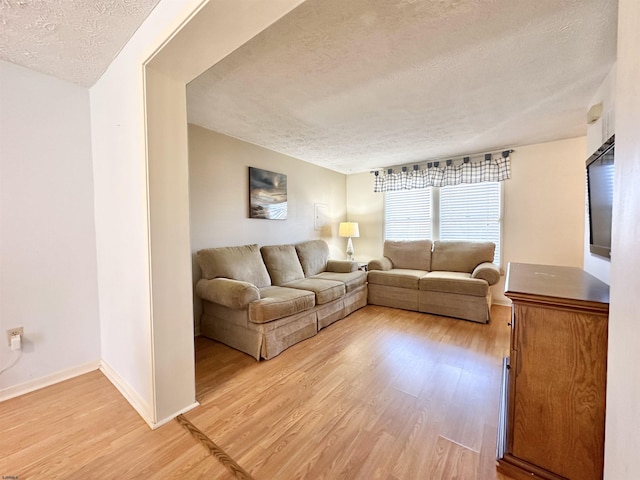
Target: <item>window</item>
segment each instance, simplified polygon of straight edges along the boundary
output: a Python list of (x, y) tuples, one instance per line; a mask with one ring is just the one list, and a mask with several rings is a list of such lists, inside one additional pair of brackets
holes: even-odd
[(389, 240), (412, 240), (417, 239), (491, 241), (497, 244), (493, 263), (500, 264), (501, 252), (501, 182), (491, 182), (489, 183), (467, 184), (437, 188), (433, 187), (416, 190), (404, 190), (385, 193), (385, 222), (384, 237)]
[(424, 189), (419, 189), (408, 191), (404, 190), (400, 191), (390, 191), (385, 193), (385, 239), (392, 240), (408, 240), (427, 239), (432, 238), (431, 233), (431, 187)]

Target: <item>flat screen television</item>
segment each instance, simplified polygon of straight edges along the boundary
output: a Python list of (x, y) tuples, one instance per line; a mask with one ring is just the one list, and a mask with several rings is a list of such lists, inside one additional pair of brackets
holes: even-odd
[(587, 178), (588, 213), (590, 235), (590, 253), (610, 259), (611, 251), (612, 212), (613, 196), (614, 169), (615, 135), (605, 142), (586, 162)]

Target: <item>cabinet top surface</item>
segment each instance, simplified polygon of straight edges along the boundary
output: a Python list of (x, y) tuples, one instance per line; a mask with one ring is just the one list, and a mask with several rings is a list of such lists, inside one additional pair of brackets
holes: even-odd
[(505, 287), (505, 295), (511, 298), (521, 295), (546, 297), (609, 304), (609, 286), (578, 267), (555, 266), (517, 263), (509, 263)]

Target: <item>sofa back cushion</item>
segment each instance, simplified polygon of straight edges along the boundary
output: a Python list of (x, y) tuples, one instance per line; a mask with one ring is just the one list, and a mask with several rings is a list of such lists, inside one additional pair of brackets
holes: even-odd
[(432, 244), (431, 240), (399, 241), (390, 241), (388, 240), (384, 242), (383, 255), (391, 260), (394, 268), (431, 271), (431, 254)]
[(493, 262), (494, 256), (495, 244), (492, 242), (452, 241), (435, 241), (433, 246), (432, 261), (432, 271), (447, 271), (471, 273), (476, 266), (484, 262)]
[(228, 278), (240, 281), (248, 282), (259, 288), (265, 287), (271, 285), (271, 279), (263, 261), (257, 244), (251, 244), (251, 245), (211, 248), (198, 251), (196, 257), (198, 263), (202, 271), (202, 277), (207, 279), (222, 278)]
[(295, 245), (296, 251), (306, 277), (316, 275), (325, 271), (329, 257), (329, 248), (326, 242), (322, 240), (310, 240)]
[(272, 284), (278, 286), (297, 280), (304, 278), (304, 273), (295, 249), (294, 245), (276, 245), (272, 246), (263, 246), (261, 249), (262, 257), (271, 278)]

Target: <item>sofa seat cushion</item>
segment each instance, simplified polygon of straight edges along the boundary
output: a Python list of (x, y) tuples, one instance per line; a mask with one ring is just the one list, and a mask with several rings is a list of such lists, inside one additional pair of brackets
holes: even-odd
[(472, 278), (470, 273), (438, 271), (428, 273), (420, 279), (419, 284), (420, 290), (425, 291), (441, 292), (483, 297), (487, 296), (488, 288), (488, 284), (485, 280)]
[(314, 276), (310, 278), (313, 278), (331, 280), (344, 283), (347, 293), (355, 290), (363, 285), (365, 285), (367, 280), (367, 273), (363, 271), (357, 271), (346, 273), (329, 272), (327, 271)]
[(373, 284), (418, 290), (419, 286), (419, 280), (428, 273), (423, 270), (401, 269), (394, 269), (386, 271), (374, 270), (368, 272), (367, 280), (369, 284)]
[(266, 323), (287, 316), (296, 314), (315, 307), (315, 292), (291, 288), (274, 286), (270, 286), (259, 289), (261, 299), (249, 303), (249, 320), (254, 323)]
[(319, 305), (327, 303), (344, 296), (346, 291), (344, 282), (317, 278), (306, 278), (287, 283), (285, 287), (311, 291), (315, 293), (315, 301), (316, 305)]

